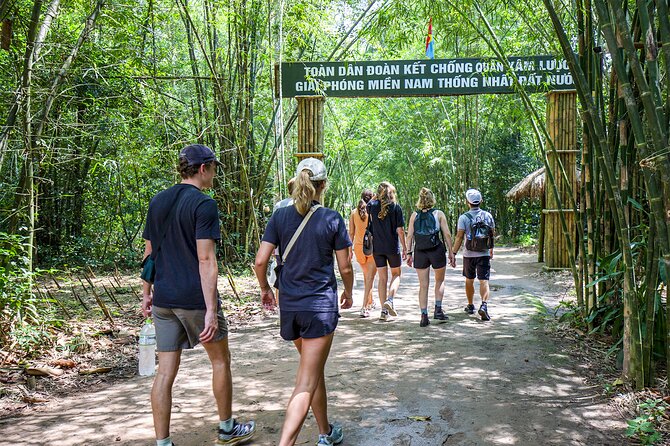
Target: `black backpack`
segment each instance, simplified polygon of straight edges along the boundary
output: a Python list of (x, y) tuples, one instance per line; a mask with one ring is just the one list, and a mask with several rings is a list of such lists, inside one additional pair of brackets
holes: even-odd
[(423, 251), (425, 250), (429, 250), (439, 245), (441, 242), (439, 235), (440, 231), (440, 226), (437, 218), (433, 215), (434, 211), (431, 209), (425, 212), (417, 211), (417, 215), (414, 222), (414, 227), (415, 249)]
[(486, 223), (484, 216), (478, 216), (475, 220), (468, 211), (464, 214), (470, 221), (470, 237), (466, 241), (466, 249), (475, 252), (486, 252), (494, 246), (494, 228)]

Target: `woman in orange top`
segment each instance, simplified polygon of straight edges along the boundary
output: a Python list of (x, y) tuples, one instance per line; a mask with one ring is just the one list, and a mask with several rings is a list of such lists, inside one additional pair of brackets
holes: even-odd
[(356, 259), (363, 269), (364, 279), (364, 292), (363, 304), (360, 311), (360, 317), (369, 317), (369, 310), (374, 308), (374, 301), (372, 295), (372, 289), (376, 272), (376, 268), (373, 256), (364, 254), (363, 249), (363, 237), (368, 223), (367, 204), (372, 198), (374, 193), (369, 189), (365, 189), (362, 193), (357, 208), (352, 211), (349, 222), (349, 234), (350, 238), (353, 242), (353, 249), (352, 256), (355, 254)]

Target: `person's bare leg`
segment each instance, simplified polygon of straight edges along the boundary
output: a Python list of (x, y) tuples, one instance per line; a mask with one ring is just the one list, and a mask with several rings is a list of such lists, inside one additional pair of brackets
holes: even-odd
[(170, 427), (172, 396), (172, 387), (178, 371), (180, 363), (181, 350), (171, 352), (158, 352), (158, 358), (159, 364), (157, 373), (153, 383), (151, 394), (151, 402), (156, 439), (164, 439), (170, 436)]
[(474, 279), (470, 279), (466, 278), (465, 281), (465, 290), (468, 303), (468, 304), (472, 305), (473, 304), (474, 294)]
[(435, 281), (434, 292), (435, 302), (442, 302), (444, 295), (444, 282), (446, 267), (442, 267), (444, 268), (439, 268), (434, 270)]
[(376, 267), (373, 261), (368, 260), (363, 267), (364, 277), (364, 300), (363, 307), (368, 308), (372, 306), (373, 299), (372, 292), (373, 285), (376, 272)]
[[(328, 427), (324, 433), (328, 433), (329, 429), (327, 418), (327, 397), (325, 392), (324, 369), (332, 343), (333, 334), (318, 338), (310, 339), (302, 339), (300, 344), (300, 361), (297, 373), (296, 384), (288, 405), (280, 439), (279, 446), (294, 446), (306, 416), (311, 405), (320, 430), (323, 430), (322, 423), (325, 416), (325, 423)], [(318, 392), (322, 392), (314, 402), (313, 400)], [(320, 380), (323, 385), (319, 388)]]
[(377, 267), (378, 275), (378, 291), (380, 303), (382, 306), (387, 299), (388, 275), (388, 267)]
[(217, 404), (217, 408), (220, 420), (224, 421), (232, 418), (232, 398), (233, 394), (230, 353), (228, 343), (228, 338), (221, 339), (223, 340), (203, 344), (212, 365), (212, 387), (214, 396)]
[(416, 268), (416, 272), (418, 277), (419, 283), (419, 297), (418, 295), (420, 309), (422, 310), (427, 309), (428, 296), (428, 292), (430, 276), (430, 268)]
[[(327, 396), (325, 384), (325, 380), (321, 379), (313, 396), (311, 404), (312, 411), (318, 426), (320, 434), (328, 434), (330, 430), (327, 408)], [(294, 341), (294, 343), (299, 353), (302, 354), (302, 338)]]
[(391, 268), (391, 275), (392, 275), (388, 293), (388, 298), (394, 298), (396, 294), (400, 284), (401, 269), (400, 267)]
[[(483, 302), (487, 302), (489, 297), (490, 292), (489, 289), (489, 281), (487, 280), (479, 280), (479, 288), (481, 300)], [(473, 293), (474, 295), (474, 291), (473, 289)]]

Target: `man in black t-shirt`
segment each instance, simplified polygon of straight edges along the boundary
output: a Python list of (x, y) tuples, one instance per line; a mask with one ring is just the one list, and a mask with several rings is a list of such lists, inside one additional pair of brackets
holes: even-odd
[(180, 152), (179, 167), (182, 182), (157, 194), (150, 202), (143, 237), (145, 241), (145, 257), (152, 253), (152, 246), (157, 246), (158, 252), (154, 255), (156, 268), (154, 283), (143, 281), (143, 296), (142, 309), (145, 317), (153, 316), (156, 328), (156, 337), (159, 365), (151, 394), (152, 407), (157, 446), (171, 446), (170, 425), (172, 387), (179, 368), (182, 349), (189, 349), (202, 342), (213, 366), (213, 390), (220, 420), (216, 444), (225, 445), (240, 444), (250, 439), (255, 431), (255, 422), (239, 423), (232, 417), (232, 383), (226, 321), (222, 312), (217, 289), (218, 267), (215, 252), (216, 241), (220, 239), (220, 226), (216, 202), (200, 191), (212, 187), (218, 163), (214, 151), (203, 145), (188, 145)]

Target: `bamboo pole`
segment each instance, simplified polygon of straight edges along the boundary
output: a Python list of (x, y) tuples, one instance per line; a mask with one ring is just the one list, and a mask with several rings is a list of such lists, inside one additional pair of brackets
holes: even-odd
[[(638, 360), (641, 356), (639, 343), (632, 341), (631, 336), (639, 336), (639, 327), (636, 309), (632, 308), (635, 301), (635, 293), (633, 287), (632, 254), (630, 248), (630, 236), (626, 229), (621, 196), (616, 186), (615, 179), (611, 170), (615, 164), (610, 148), (607, 144), (606, 133), (600, 120), (600, 113), (595, 105), (582, 70), (577, 61), (568, 38), (551, 0), (543, 0), (550, 17), (560, 45), (573, 76), (578, 94), (583, 107), (582, 115), (592, 134), (598, 142), (596, 146), (598, 163), (601, 164), (601, 170), (607, 192), (607, 198), (609, 206), (614, 216), (613, 220), (623, 253), (624, 265), (624, 375), (628, 377), (640, 388), (644, 385), (643, 377), (644, 373)], [(601, 18), (602, 27), (604, 32), (606, 26), (607, 16)], [(602, 5), (602, 1), (596, 0), (597, 10)]]

